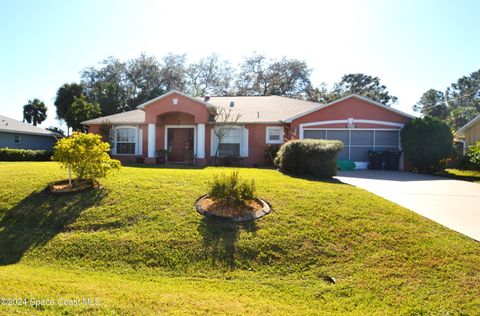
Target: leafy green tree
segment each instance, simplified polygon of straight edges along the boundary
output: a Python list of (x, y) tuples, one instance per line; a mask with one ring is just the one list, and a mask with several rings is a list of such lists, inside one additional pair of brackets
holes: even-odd
[(49, 126), (51, 127), (46, 128), (46, 130), (56, 133), (63, 137), (64, 135), (65, 137), (65, 133), (64, 130), (54, 126)]
[(440, 91), (434, 89), (430, 89), (424, 93), (418, 102), (414, 105), (413, 109), (420, 112), (425, 115), (438, 118), (442, 120), (446, 119), (448, 115), (448, 110), (444, 93)]
[(240, 66), (240, 70), (235, 85), (236, 95), (282, 95), (292, 97), (304, 97), (307, 88), (311, 86), (310, 81), (310, 75), (311, 71), (305, 62), (300, 60), (283, 58), (279, 60), (269, 60), (263, 55), (255, 54), (246, 58)]
[(54, 147), (54, 153), (51, 160), (58, 161), (69, 173), (69, 185), (72, 186), (72, 172), (75, 174), (78, 180), (87, 179), (92, 179), (105, 177), (111, 170), (120, 170), (120, 162), (109, 157), (110, 146), (107, 142), (103, 142), (100, 135), (80, 133), (75, 131), (70, 137), (62, 138)]
[(475, 106), (462, 106), (455, 108), (451, 109), (448, 117), (446, 121), (449, 125), (449, 126), (455, 130), (456, 130), (463, 126), (478, 115), (479, 113)]
[(446, 98), (448, 102), (449, 107), (452, 109), (470, 107), (474, 107), (480, 113), (480, 70), (477, 70), (468, 76), (464, 76), (460, 78), (447, 89), (446, 94)]
[(227, 61), (220, 61), (219, 56), (215, 54), (213, 54), (205, 58), (200, 59), (198, 63), (191, 64), (186, 71), (187, 75), (187, 80), (188, 90), (187, 92), (194, 96), (217, 95), (225, 95), (232, 94), (231, 87), (231, 83), (233, 79), (233, 70)]
[(57, 118), (62, 120), (66, 123), (67, 127), (67, 131), (72, 125), (72, 120), (76, 119), (72, 117), (71, 108), (75, 97), (80, 97), (84, 92), (83, 85), (76, 83), (66, 83), (57, 90), (56, 100), (55, 98), (54, 104), (56, 107)]
[(186, 54), (168, 54), (162, 58), (162, 61), (160, 67), (161, 84), (161, 88), (166, 92), (173, 90), (177, 90), (182, 92), (186, 92), (187, 82), (187, 77)]
[(453, 151), (453, 135), (448, 125), (439, 119), (430, 117), (415, 119), (407, 123), (403, 128), (401, 132), (401, 143), (406, 156), (412, 163), (414, 168), (421, 172), (432, 172), (440, 169), (442, 160), (450, 157)]
[(84, 87), (88, 99), (100, 105), (102, 115), (109, 115), (129, 110), (129, 103), (127, 81), (127, 71), (126, 64), (113, 57), (109, 57), (101, 62), (101, 67), (98, 69), (94, 67), (89, 67), (82, 71), (81, 77), (81, 81)]
[(331, 102), (334, 98), (330, 95), (330, 91), (327, 88), (327, 87), (326, 83), (322, 83), (319, 87), (313, 87), (311, 84), (306, 90), (306, 98), (307, 100), (325, 104)]
[(413, 106), (414, 110), (419, 111), (426, 115), (437, 117), (447, 122), (452, 129), (458, 129), (480, 113), (480, 69), (468, 75), (460, 78), (446, 89), (445, 94), (437, 90), (431, 89), (424, 93), (419, 101)]
[(27, 104), (23, 106), (23, 121), (25, 121), (29, 123), (33, 123), (34, 126), (37, 126), (37, 124), (41, 124), (47, 117), (47, 109), (44, 103), (38, 99), (34, 98), (36, 99), (30, 100), (29, 100)]
[[(155, 57), (142, 54), (137, 58), (128, 60), (127, 62), (121, 62), (118, 58), (110, 57), (101, 62), (100, 68), (93, 67), (89, 67), (84, 70), (81, 75), (86, 94), (91, 101), (99, 104), (103, 115), (109, 115), (134, 109), (137, 106), (166, 92), (166, 88), (168, 83), (168, 88), (182, 82), (184, 78), (176, 80), (174, 76), (183, 71), (176, 69), (166, 69), (161, 67), (182, 67), (182, 60), (175, 57), (164, 59), (165, 64), (161, 65)], [(163, 79), (163, 75), (169, 75)]]
[(309, 86), (306, 91), (307, 99), (313, 101), (323, 103), (328, 103), (349, 95), (354, 94), (360, 95), (385, 105), (390, 106), (397, 102), (398, 98), (389, 93), (386, 86), (381, 84), (379, 78), (359, 73), (349, 74), (343, 76), (339, 82), (335, 83), (331, 90), (327, 90), (324, 82), (320, 87), (316, 88)]
[(379, 78), (359, 73), (351, 74), (344, 75), (339, 83), (335, 84), (332, 93), (332, 97), (336, 99), (352, 94), (360, 95), (385, 105), (390, 106), (397, 102), (398, 98), (389, 94), (386, 86), (381, 84)]
[(142, 53), (138, 58), (127, 61), (125, 71), (125, 85), (127, 90), (128, 98), (127, 102), (130, 109), (134, 109), (138, 105), (150, 100), (165, 93), (165, 90), (162, 88), (161, 73), (160, 65), (156, 58), (151, 56), (147, 56)]
[(81, 122), (101, 116), (101, 111), (100, 106), (96, 103), (89, 103), (85, 95), (81, 95), (80, 97), (74, 97), (74, 101), (71, 107), (71, 114), (72, 118), (70, 123), (73, 130), (76, 131), (83, 131), (84, 127), (81, 124)]

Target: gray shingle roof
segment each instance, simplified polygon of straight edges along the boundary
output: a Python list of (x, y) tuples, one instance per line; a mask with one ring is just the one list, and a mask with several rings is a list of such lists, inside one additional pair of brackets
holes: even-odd
[(105, 122), (108, 122), (112, 124), (141, 124), (145, 123), (145, 111), (138, 109), (129, 111), (102, 117), (94, 119), (80, 122), (85, 125), (94, 124), (101, 124)]
[(26, 134), (41, 135), (50, 136), (54, 137), (59, 135), (45, 129), (25, 123), (16, 120), (2, 115), (0, 115), (0, 132), (5, 132), (22, 134)]
[[(414, 117), (395, 109), (387, 107), (378, 103), (360, 96), (355, 95), (351, 95), (325, 105), (319, 103), (280, 96), (234, 96), (210, 97), (208, 101), (204, 103), (204, 97), (194, 98), (208, 106), (220, 107), (232, 109), (232, 116), (240, 115), (239, 123), (271, 123), (289, 121), (293, 118), (302, 116), (315, 110), (319, 110), (342, 101), (348, 98), (355, 97), (366, 101), (390, 111), (412, 118)], [(83, 125), (96, 124), (100, 124), (107, 121), (113, 124), (141, 124), (145, 122), (145, 113), (140, 109), (116, 114), (82, 122)], [(140, 108), (152, 103), (157, 98), (138, 107)]]
[[(233, 96), (231, 97), (211, 97), (207, 102), (217, 107), (232, 108), (232, 115), (240, 114), (239, 123), (246, 123), (280, 122), (300, 113), (313, 109), (319, 105), (318, 103), (279, 96)], [(231, 102), (233, 102), (233, 107), (229, 107)]]
[[(320, 104), (317, 103), (278, 96), (237, 96), (235, 97), (211, 97), (207, 103), (217, 107), (230, 108), (230, 103), (233, 102), (232, 115), (240, 114), (239, 123), (252, 123), (275, 122), (279, 122), (297, 114), (314, 108)], [(102, 117), (82, 122), (83, 125), (95, 124), (100, 124), (106, 121), (112, 124), (141, 124), (145, 122), (145, 111), (139, 109)], [(203, 102), (204, 98), (199, 97), (195, 99)]]

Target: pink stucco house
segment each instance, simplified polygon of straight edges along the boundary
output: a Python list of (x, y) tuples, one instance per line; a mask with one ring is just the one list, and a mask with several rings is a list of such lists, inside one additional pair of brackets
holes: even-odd
[[(220, 155), (237, 155), (243, 157), (244, 166), (259, 166), (266, 164), (265, 149), (269, 144), (280, 144), (289, 139), (313, 138), (318, 139), (337, 139), (343, 141), (345, 146), (339, 158), (354, 160), (359, 168), (366, 167), (368, 159), (368, 149), (400, 149), (400, 131), (404, 124), (415, 117), (395, 109), (357, 95), (348, 96), (328, 104), (322, 104), (278, 96), (258, 96), (216, 97), (195, 98), (176, 91), (172, 91), (138, 106), (136, 110), (98, 118), (82, 122), (91, 133), (98, 133), (102, 123), (107, 122), (112, 124), (112, 155), (123, 162), (134, 161), (140, 157), (145, 158), (145, 163), (155, 163), (157, 150), (167, 150), (169, 162), (185, 162), (188, 155), (196, 157), (195, 162), (199, 165), (207, 165), (212, 163), (218, 146)], [(212, 129), (222, 127), (214, 121), (215, 113), (219, 107), (231, 109), (233, 115), (239, 114), (240, 118), (220, 144)]]

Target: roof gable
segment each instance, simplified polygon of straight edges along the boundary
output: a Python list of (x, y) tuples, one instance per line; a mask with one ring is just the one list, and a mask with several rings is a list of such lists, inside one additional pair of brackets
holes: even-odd
[(183, 97), (206, 106), (207, 108), (211, 108), (213, 106), (210, 104), (205, 102), (198, 99), (199, 98), (192, 97), (176, 90), (172, 90), (172, 91), (157, 97), (144, 103), (137, 106), (137, 109), (144, 109), (148, 106), (157, 102), (174, 94), (176, 94)]
[(456, 135), (462, 135), (464, 131), (475, 124), (480, 122), (480, 115), (478, 115), (470, 121), (468, 122), (454, 133)]
[(291, 122), (296, 119), (300, 118), (311, 113), (324, 109), (328, 107), (333, 106), (344, 101), (348, 99), (355, 98), (363, 101), (378, 107), (395, 113), (411, 119), (415, 119), (415, 116), (409, 114), (393, 108), (384, 105), (380, 103), (362, 96), (356, 94), (352, 94), (339, 99), (326, 104), (320, 104), (315, 108), (293, 116), (287, 119), (286, 122)]

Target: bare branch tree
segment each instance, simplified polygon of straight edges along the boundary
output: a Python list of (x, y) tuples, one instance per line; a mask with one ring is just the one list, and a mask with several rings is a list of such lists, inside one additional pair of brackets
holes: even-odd
[(239, 124), (237, 124), (242, 114), (236, 114), (232, 113), (232, 108), (217, 107), (216, 113), (214, 117), (215, 122), (215, 126), (213, 130), (217, 138), (218, 145), (217, 145), (214, 158), (214, 164), (216, 164), (220, 151), (220, 145), (224, 138), (229, 134), (231, 130), (235, 128)]

